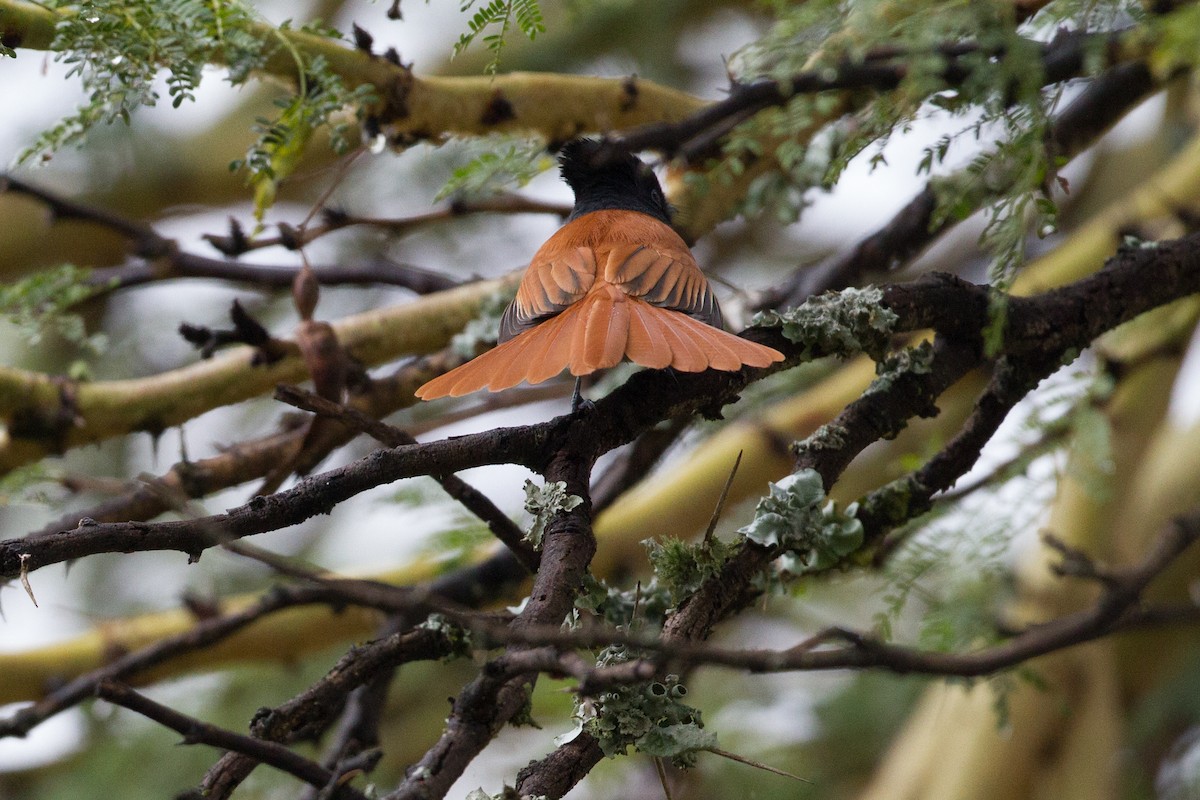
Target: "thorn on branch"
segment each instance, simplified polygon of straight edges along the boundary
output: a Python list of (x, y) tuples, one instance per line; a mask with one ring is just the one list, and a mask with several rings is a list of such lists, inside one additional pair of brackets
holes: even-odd
[(199, 594), (188, 589), (181, 597), (181, 602), (184, 608), (198, 621), (210, 620), (219, 616), (221, 612), (220, 602), (213, 596)]
[(30, 553), (23, 553), (19, 555), (20, 569), (20, 573), (19, 578), (22, 586), (34, 606), (39, 607), (28, 578), (28, 562), (31, 557)]
[(211, 329), (206, 326), (196, 326), (185, 322), (179, 325), (179, 334), (199, 351), (203, 359), (211, 358), (218, 348), (232, 344), (245, 344), (255, 348), (256, 351), (251, 363), (255, 366), (272, 364), (283, 358), (286, 353), (286, 349), (283, 343), (271, 337), (267, 330), (244, 310), (236, 298), (231, 305), (230, 317), (234, 327), (230, 329)]
[(326, 205), (320, 211), (322, 220), (325, 225), (341, 227), (346, 225), (352, 220), (351, 215), (343, 208), (339, 206), (330, 206)]
[(336, 403), (340, 401), (346, 385), (347, 363), (344, 352), (332, 327), (325, 322), (303, 321), (297, 330), (296, 341), (317, 393), (321, 397)]
[(1114, 573), (1098, 564), (1088, 553), (1067, 543), (1048, 531), (1043, 531), (1041, 537), (1044, 544), (1061, 555), (1062, 561), (1051, 566), (1051, 570), (1058, 576), (1079, 578), (1096, 581), (1107, 587), (1114, 587), (1120, 582)]
[(311, 321), (319, 298), (320, 289), (318, 280), (314, 272), (309, 266), (306, 261), (303, 267), (297, 274), (293, 282), (292, 289), (293, 302), (301, 320), (305, 322)]
[(750, 766), (754, 768), (792, 779), (807, 784), (812, 784), (813, 782), (781, 769), (753, 759), (728, 751), (715, 747), (705, 748), (705, 751), (732, 761)]
[(221, 236), (214, 234), (203, 234), (202, 238), (220, 252), (228, 257), (235, 258), (247, 252), (250, 248), (249, 240), (237, 219), (231, 216), (229, 220), (229, 236)]
[(846, 628), (834, 626), (826, 628), (790, 648), (786, 653), (808, 653), (822, 646), (837, 643), (844, 643), (856, 647), (865, 646), (866, 642), (860, 633)]
[(726, 482), (719, 497), (703, 539), (706, 546), (711, 544), (718, 523), (744, 454), (744, 449), (739, 451)]
[(621, 87), (623, 95), (619, 105), (620, 111), (625, 112), (631, 111), (636, 106), (639, 93), (636, 74), (628, 76), (622, 83)]
[(411, 71), (413, 66), (413, 62), (404, 63), (398, 51), (393, 47), (389, 47), (382, 57), (390, 63), (406, 71)]
[(302, 248), (306, 243), (307, 238), (303, 230), (285, 222), (281, 222), (277, 225), (279, 232), (279, 244), (285, 248), (292, 251), (296, 251)]
[(368, 55), (373, 55), (373, 45), (374, 39), (372, 35), (356, 23), (352, 23), (352, 30), (355, 47)]

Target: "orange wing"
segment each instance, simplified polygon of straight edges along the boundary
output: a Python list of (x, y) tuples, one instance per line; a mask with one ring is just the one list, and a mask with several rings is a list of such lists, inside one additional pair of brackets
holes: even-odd
[(558, 233), (538, 251), (522, 279), (515, 298), (501, 318), (499, 342), (504, 342), (550, 317), (560, 313), (582, 298), (593, 287), (597, 274), (596, 253), (591, 247), (583, 246), (561, 248), (546, 254), (547, 247), (555, 242)]
[(526, 381), (534, 385), (567, 369), (576, 377), (614, 366), (626, 357), (643, 366), (695, 372), (711, 368), (731, 372), (744, 366), (763, 367), (784, 358), (780, 352), (724, 332), (718, 302), (685, 243), (670, 227), (647, 215), (626, 211), (597, 211), (567, 223), (538, 250), (501, 322), (499, 346), (422, 386), (416, 395), (424, 399), (462, 395), (485, 388), (496, 392)]
[(516, 297), (501, 319), (500, 336), (501, 343), (557, 314), (584, 297), (599, 280), (619, 286), (627, 295), (642, 298), (657, 306), (681, 311), (717, 328), (724, 327), (719, 307), (706, 279), (683, 240), (670, 227), (647, 215), (626, 211), (600, 211), (582, 216), (560, 229), (537, 251), (519, 286)]

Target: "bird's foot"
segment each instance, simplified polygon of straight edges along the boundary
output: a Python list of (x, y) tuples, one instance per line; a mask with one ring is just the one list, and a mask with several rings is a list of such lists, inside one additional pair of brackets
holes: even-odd
[(582, 396), (581, 386), (582, 382), (577, 376), (575, 383), (571, 404), (571, 414), (574, 415), (583, 412), (589, 412), (595, 408), (595, 404)]

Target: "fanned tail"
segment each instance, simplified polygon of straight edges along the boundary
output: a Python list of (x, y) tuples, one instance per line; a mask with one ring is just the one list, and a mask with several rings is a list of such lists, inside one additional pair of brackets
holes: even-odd
[(607, 284), (560, 313), (461, 366), (420, 386), (415, 395), (424, 400), (468, 394), (485, 388), (496, 393), (525, 381), (536, 385), (568, 369), (576, 377), (614, 366), (626, 357), (638, 364), (653, 368), (671, 367), (684, 372), (699, 372), (708, 369), (735, 371), (744, 366), (764, 367), (785, 357), (777, 351), (717, 329), (678, 311), (661, 308), (625, 294), (615, 287)]
[[(575, 320), (578, 316), (578, 306), (571, 306), (563, 312), (484, 353), (472, 360), (422, 385), (415, 393), (418, 398), (429, 400), (450, 396), (457, 397), (486, 388), (494, 392), (513, 387), (530, 377), (530, 373), (534, 373), (534, 383), (546, 380), (566, 368), (570, 350), (556, 343), (570, 342)], [(526, 352), (535, 352), (536, 358), (526, 358)]]
[(708, 368), (724, 371), (735, 371), (745, 366), (761, 368), (785, 359), (784, 355), (773, 348), (753, 342), (704, 323), (692, 317), (656, 307), (651, 307), (656, 313), (670, 315), (670, 321), (676, 325), (680, 335), (689, 336), (692, 342), (698, 344), (705, 350), (707, 363), (698, 370), (687, 370), (671, 364), (682, 371), (699, 371)]

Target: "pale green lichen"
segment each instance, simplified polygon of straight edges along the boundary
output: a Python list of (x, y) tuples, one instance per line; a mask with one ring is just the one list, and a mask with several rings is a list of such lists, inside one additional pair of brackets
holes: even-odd
[(465, 800), (548, 800), (547, 795), (519, 795), (515, 789), (509, 786), (505, 785), (500, 792), (493, 794), (488, 793), (482, 788), (476, 788), (467, 794)]
[(929, 505), (929, 489), (921, 484), (914, 476), (910, 475), (893, 481), (873, 491), (862, 501), (859, 516), (874, 519), (879, 525), (892, 526), (903, 523), (927, 510)]
[[(580, 704), (576, 712), (582, 718), (582, 729), (596, 739), (605, 755), (611, 757), (626, 753), (629, 747), (656, 757), (670, 758), (675, 766), (686, 768), (694, 765), (696, 752), (717, 747), (717, 735), (704, 730), (700, 711), (682, 702), (688, 691), (676, 675), (668, 675), (661, 681), (619, 687)], [(624, 647), (610, 647), (601, 653), (597, 663), (601, 666), (627, 661), (639, 655)]]
[(927, 374), (931, 372), (933, 360), (933, 345), (928, 341), (924, 341), (916, 346), (890, 354), (876, 365), (877, 376), (863, 394), (865, 396), (890, 390), (895, 381), (903, 376)]
[(674, 604), (672, 592), (662, 585), (657, 577), (646, 583), (639, 582), (633, 589), (616, 589), (589, 575), (585, 576), (583, 590), (576, 599), (576, 609), (590, 611), (612, 625), (630, 630), (661, 626), (667, 612)]
[(540, 487), (527, 479), (524, 485), (524, 490), (526, 497), (524, 505), (526, 511), (534, 516), (534, 521), (525, 538), (536, 547), (540, 545), (547, 525), (551, 517), (558, 513), (571, 511), (583, 503), (582, 497), (568, 493), (566, 483), (561, 481), (548, 483)]
[(832, 566), (861, 546), (864, 534), (862, 524), (853, 516), (855, 509), (853, 505), (844, 513), (837, 510), (835, 504), (826, 497), (821, 477), (815, 470), (805, 469), (787, 476), (782, 481), (769, 483), (769, 494), (760, 499), (752, 522), (738, 530), (748, 539), (763, 546), (783, 549), (797, 556), (805, 571), (815, 571)]
[(447, 661), (468, 656), (472, 653), (472, 641), (470, 632), (441, 614), (433, 613), (427, 617), (425, 621), (416, 626), (418, 629), (427, 630), (439, 634), (445, 638), (449, 646), (449, 651), (442, 660)]
[(828, 293), (807, 299), (801, 306), (781, 312), (769, 311), (758, 314), (753, 321), (756, 326), (779, 327), (786, 338), (805, 347), (806, 354), (813, 355), (839, 354), (845, 356), (865, 352), (878, 360), (886, 351), (898, 319), (896, 314), (882, 305), (883, 292), (875, 287), (845, 289), (837, 293)]
[(794, 443), (791, 448), (794, 455), (800, 457), (805, 454), (809, 454), (824, 451), (841, 449), (846, 445), (848, 432), (844, 426), (830, 423), (823, 425), (805, 439)]

